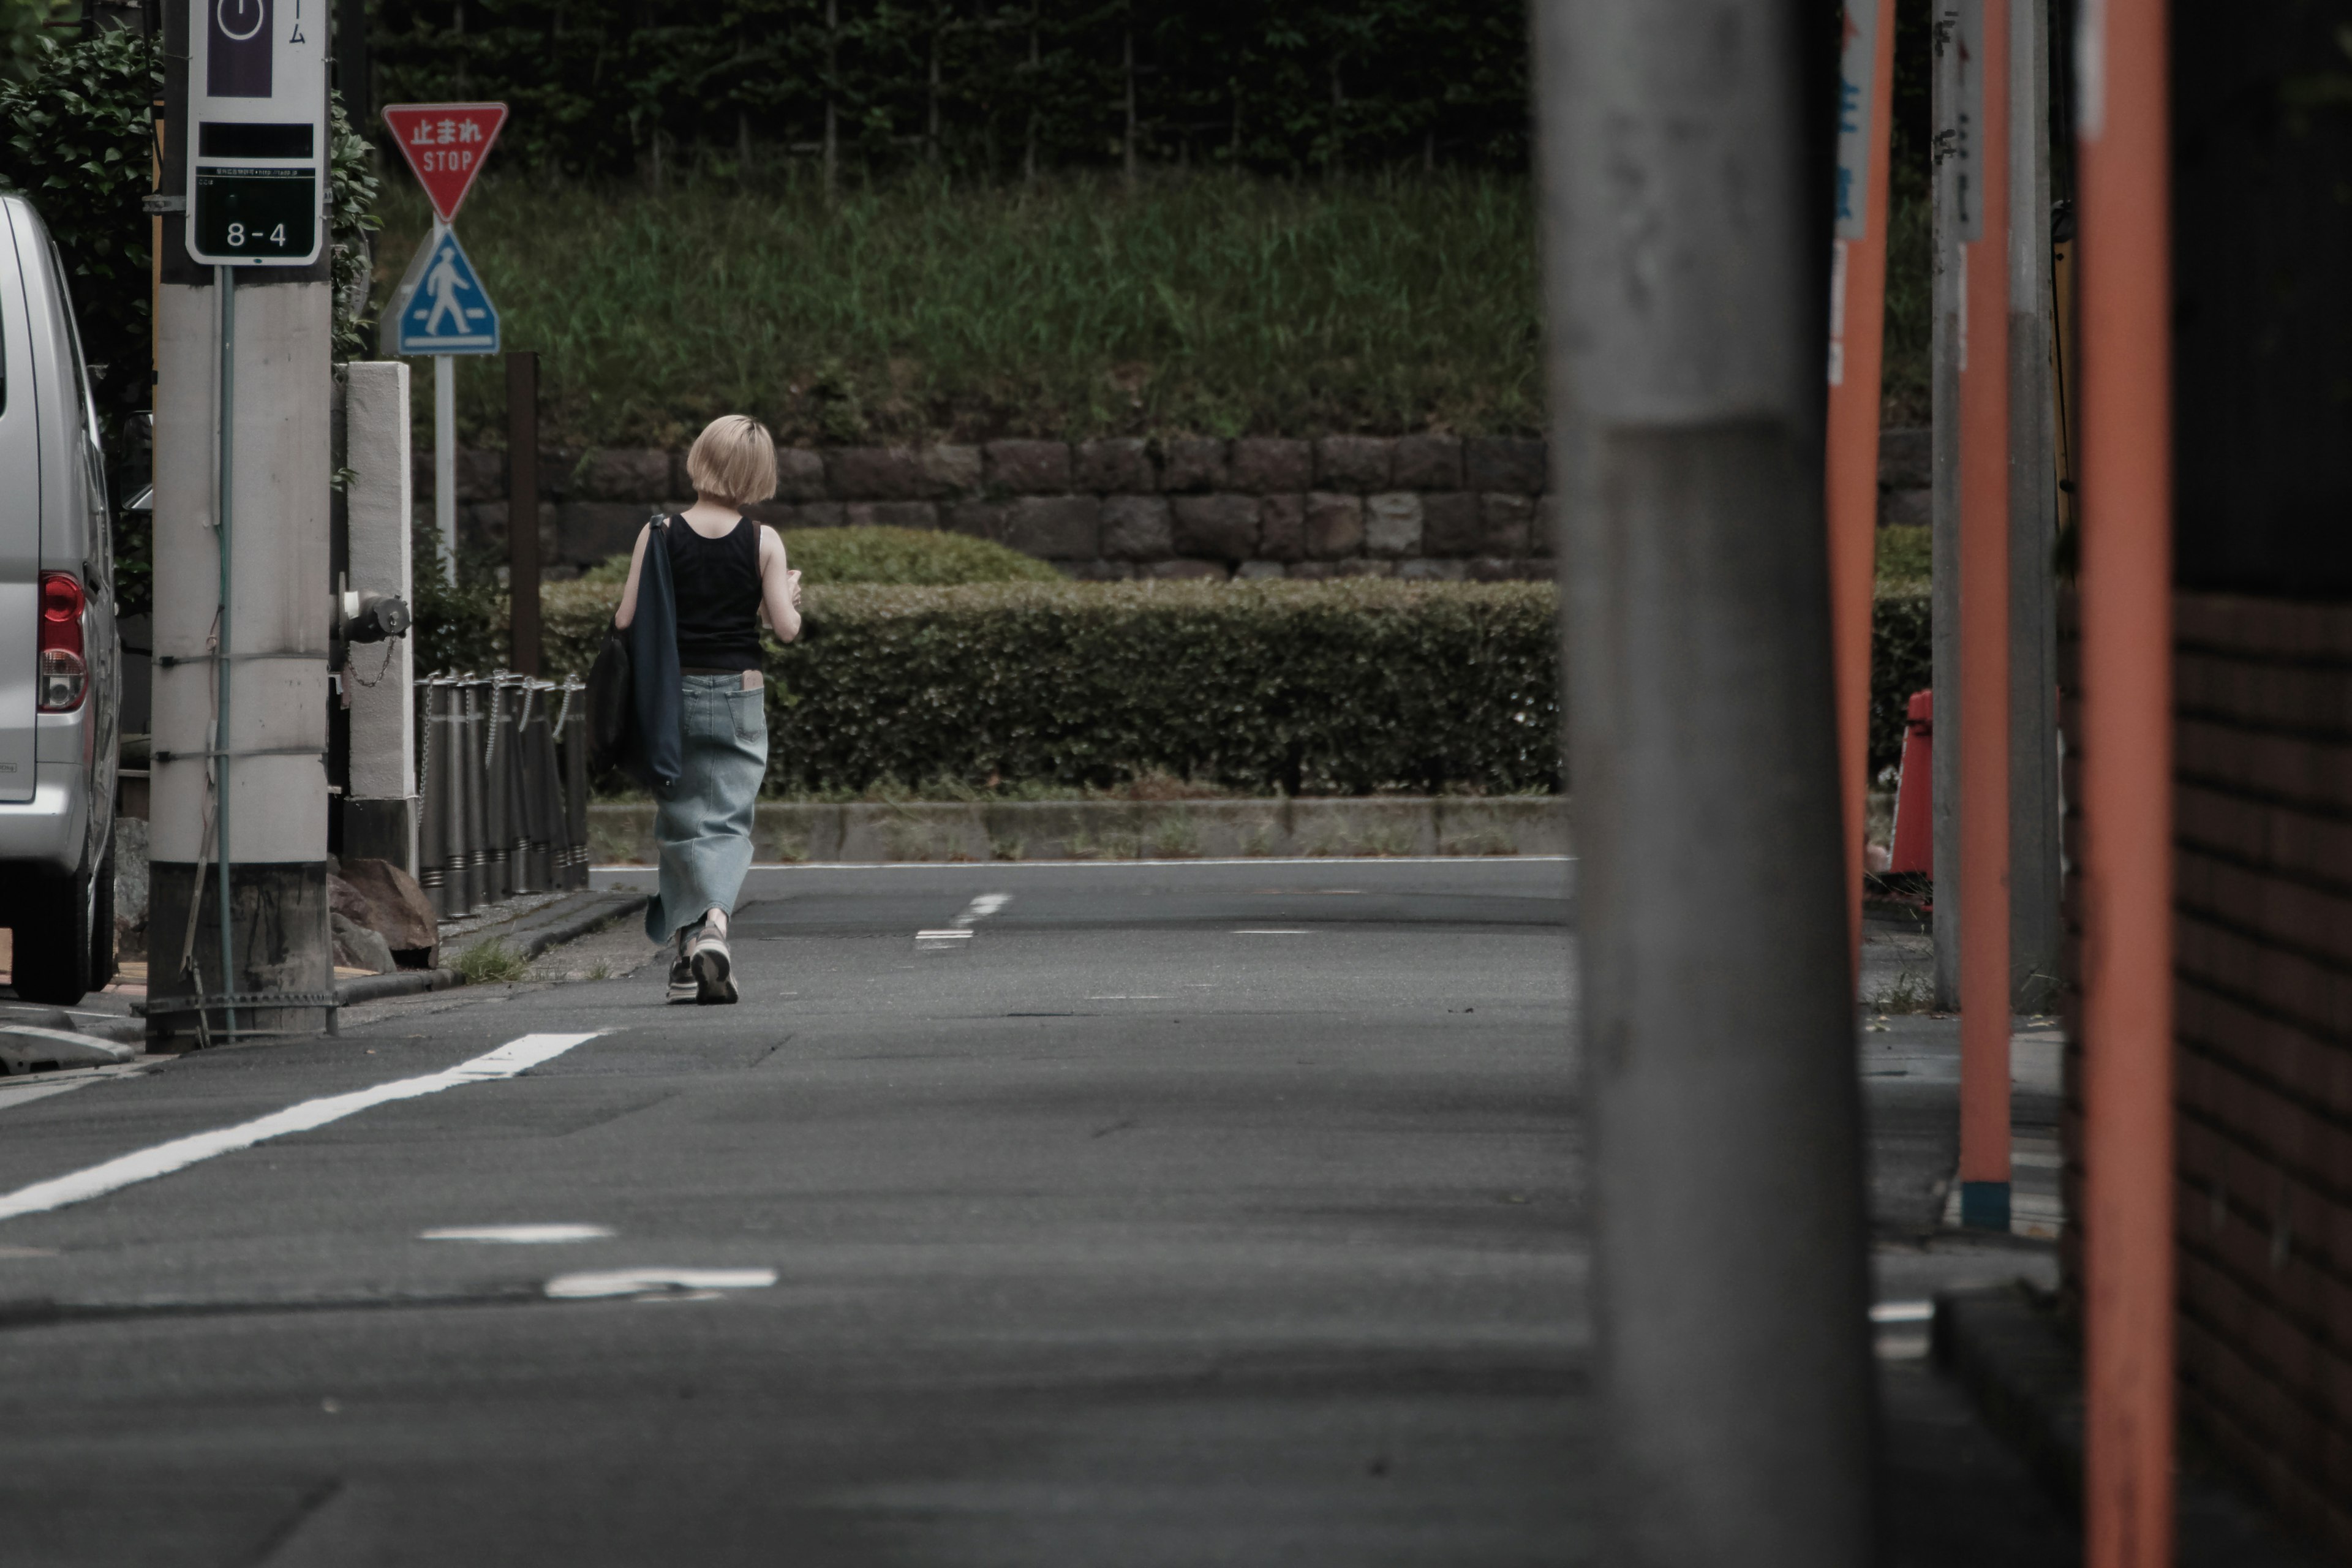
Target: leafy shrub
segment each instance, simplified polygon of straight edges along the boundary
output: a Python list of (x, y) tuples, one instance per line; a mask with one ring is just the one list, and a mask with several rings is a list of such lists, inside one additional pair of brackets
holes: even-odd
[(1874, 599), (1869, 731), (1869, 766), (1872, 776), (1900, 761), (1910, 695), (1932, 686), (1931, 600), (1924, 584), (1913, 583), (1884, 591)]
[[(932, 531), (883, 527), (784, 531), (781, 533), (791, 566), (801, 571), (805, 584), (931, 586), (1025, 581), (1061, 582), (1061, 574), (1047, 563), (992, 541)], [(625, 584), (631, 557), (622, 552), (583, 574), (583, 582)]]
[(1922, 588), (1930, 579), (1932, 554), (1931, 530), (1924, 526), (1896, 524), (1878, 529), (1876, 549), (1876, 580), (1884, 588), (1907, 591)]
[[(1553, 792), (1560, 787), (1554, 588), (1548, 584), (1408, 584), (1364, 579), (1318, 584), (1007, 584), (950, 588), (816, 586), (809, 589), (803, 641), (770, 658), (771, 787), (811, 791), (866, 788), (884, 781), (1019, 779), (1104, 788), (1157, 772), (1239, 790), (1360, 794), (1389, 789)], [(584, 671), (617, 592), (610, 584), (551, 584), (544, 598), (545, 646), (551, 668)]]

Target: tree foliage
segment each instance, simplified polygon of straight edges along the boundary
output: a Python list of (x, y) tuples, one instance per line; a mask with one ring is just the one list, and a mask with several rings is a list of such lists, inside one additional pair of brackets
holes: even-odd
[(820, 153), (830, 103), (845, 167), (875, 171), (922, 161), (965, 177), (1003, 178), (1049, 168), (1118, 166), (1129, 158), (1130, 87), (1137, 162), (1224, 164), (1265, 172), (1318, 173), (1407, 161), (1520, 168), (1527, 143), (1525, 0), (1376, 0), (1279, 6), (1166, 0), (383, 0), (373, 46), (383, 100), (506, 100), (516, 111), (502, 140), (502, 156), (570, 174), (662, 174), (682, 162), (753, 163)]

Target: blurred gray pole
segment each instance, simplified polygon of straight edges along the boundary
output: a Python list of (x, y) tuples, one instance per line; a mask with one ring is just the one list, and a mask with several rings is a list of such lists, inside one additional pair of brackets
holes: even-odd
[(1959, 66), (1963, 0), (1934, 0), (1932, 99), (1931, 474), (1931, 683), (1935, 703), (1931, 826), (1935, 1005), (1943, 1012), (1958, 1009), (1960, 939), (1958, 857), (1960, 666), (1958, 584), (1960, 313), (1965, 283), (1959, 184), (1967, 170)]
[(2010, 0), (2011, 216), (2010, 232), (2011, 502), (2011, 940), (2013, 1004), (2019, 1011), (2038, 1012), (2055, 1006), (2061, 947), (2056, 690), (2055, 588), (2053, 558), (2056, 521), (2056, 436), (2052, 352), (2054, 300), (2051, 268), (2047, 0)]
[(1594, 1559), (1622, 1568), (1856, 1568), (1874, 1560), (1874, 1412), (1855, 1035), (1844, 903), (1822, 506), (1832, 58), (1805, 0), (1544, 0), (1535, 8), (1554, 446), (1561, 462), (1570, 773), (1578, 810), (1582, 1075), (1590, 1131), (1597, 1363), (1608, 1539)]

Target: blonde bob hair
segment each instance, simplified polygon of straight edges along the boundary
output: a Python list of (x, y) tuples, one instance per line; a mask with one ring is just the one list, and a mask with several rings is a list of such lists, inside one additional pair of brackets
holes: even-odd
[(688, 475), (698, 491), (736, 506), (770, 500), (777, 489), (777, 469), (773, 440), (764, 426), (746, 415), (725, 415), (711, 421), (694, 441), (687, 458)]

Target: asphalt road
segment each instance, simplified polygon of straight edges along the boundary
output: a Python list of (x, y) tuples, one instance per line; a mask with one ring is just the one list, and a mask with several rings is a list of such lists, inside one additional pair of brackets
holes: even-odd
[[(445, 995), (355, 1016), (341, 1038), (223, 1050), (0, 1110), (0, 1192), (34, 1209), (0, 1219), (0, 1563), (257, 1564), (1551, 1564), (1588, 1561), (1593, 1456), (1569, 1016), (1569, 867), (1505, 860), (758, 870), (735, 925), (743, 1002), (731, 1009), (664, 1005), (660, 964), (627, 932), (599, 937), (613, 979)], [(1900, 1563), (2071, 1562), (2054, 1514), (1938, 1379), (1906, 1359), (1887, 1363), (1890, 1519)], [(1900, 1291), (2041, 1267), (2037, 1257), (1927, 1242), (1948, 1158), (1947, 1046), (1916, 1030), (1865, 1047), (1865, 1082), (1889, 1136), (1874, 1179), (1885, 1276)], [(203, 1134), (299, 1108), (295, 1129), (58, 1207), (37, 1207), (49, 1184)], [(519, 1226), (581, 1227), (543, 1241), (428, 1237)]]

